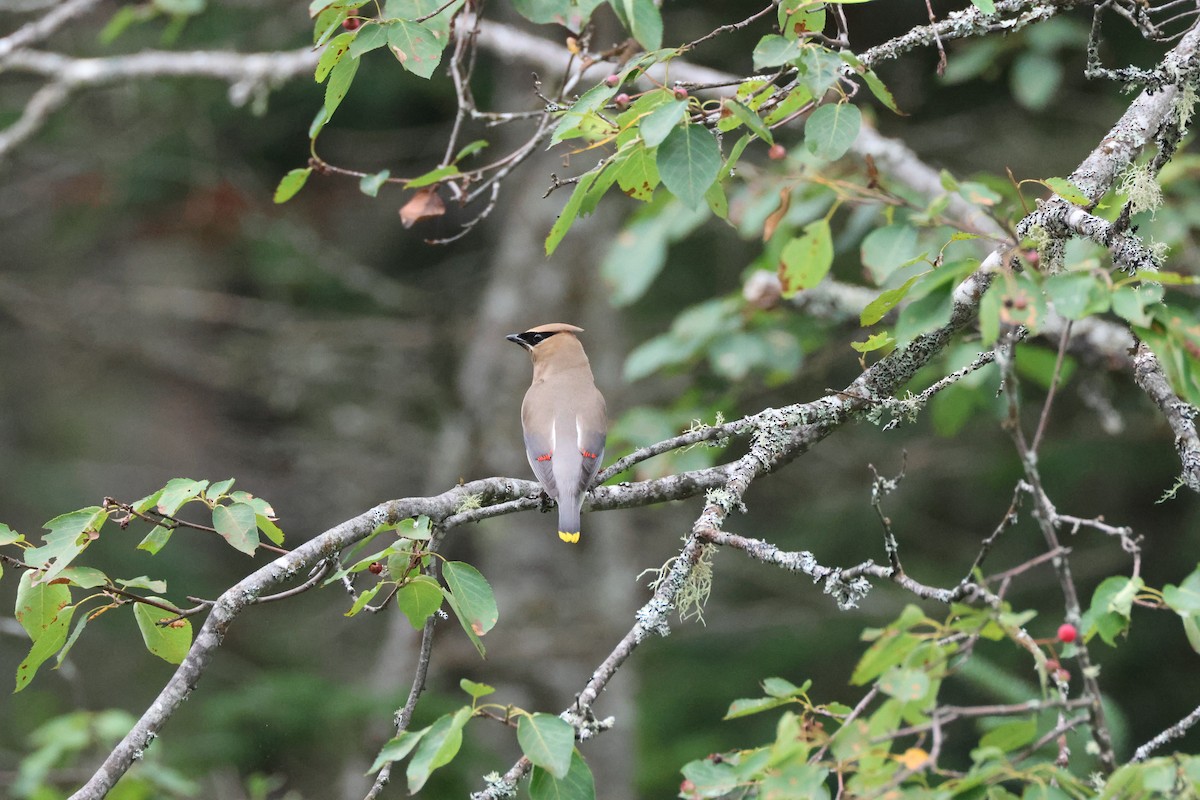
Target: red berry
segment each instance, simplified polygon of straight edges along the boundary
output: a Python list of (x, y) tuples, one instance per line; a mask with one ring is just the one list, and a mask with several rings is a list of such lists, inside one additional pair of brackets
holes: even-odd
[(621, 93), (615, 96), (614, 101), (615, 106), (619, 109), (624, 109), (629, 105), (630, 101), (629, 95), (625, 93)]
[(610, 87), (614, 87), (618, 86), (621, 82), (621, 76), (618, 74), (611, 74), (605, 78), (605, 84)]
[(373, 574), (378, 575), (382, 573), (384, 568), (382, 563), (378, 562), (374, 562), (369, 565), (368, 570), (370, 572)]
[(1064, 623), (1058, 628), (1057, 637), (1062, 643), (1073, 643), (1077, 638), (1078, 632), (1075, 626), (1070, 623)]
[(768, 151), (768, 157), (772, 160), (781, 160), (787, 156), (787, 149), (782, 145), (777, 143), (771, 146)]
[(363, 25), (363, 19), (356, 17), (349, 17), (342, 21), (343, 28), (348, 31), (354, 31), (358, 29)]
[(673, 94), (676, 100), (683, 100), (688, 97), (688, 93), (686, 89), (680, 86), (674, 87)]

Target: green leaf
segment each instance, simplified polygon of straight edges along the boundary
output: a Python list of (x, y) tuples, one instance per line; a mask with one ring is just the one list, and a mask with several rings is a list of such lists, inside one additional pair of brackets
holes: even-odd
[(895, 338), (889, 333), (885, 331), (873, 334), (866, 340), (862, 342), (855, 341), (851, 343), (851, 347), (859, 353), (866, 353), (885, 348), (895, 343)]
[(30, 683), (41, 665), (64, 646), (68, 638), (70, 621), (77, 606), (66, 606), (38, 633), (29, 653), (17, 668), (15, 691), (20, 691)]
[(581, 182), (576, 184), (572, 192), (550, 231), (545, 242), (546, 256), (552, 255), (578, 217), (583, 200), (587, 192), (587, 188)]
[(483, 636), (494, 627), (498, 618), (498, 611), (491, 586), (478, 570), (465, 562), (451, 561), (443, 565), (443, 577), (457, 603), (457, 610), (464, 625), (469, 627), (477, 636)]
[(584, 193), (581, 198), (579, 213), (585, 216), (592, 214), (601, 198), (616, 181), (616, 169), (612, 166), (613, 160), (609, 159), (580, 178), (579, 183)]
[(258, 529), (274, 544), (278, 546), (282, 546), (285, 538), (284, 533), (272, 519), (265, 515), (258, 513), (256, 515), (256, 524)]
[(1086, 207), (1091, 204), (1090, 198), (1079, 188), (1068, 180), (1060, 177), (1052, 177), (1039, 182), (1070, 203)]
[(601, 263), (601, 276), (610, 290), (610, 302), (617, 307), (627, 306), (641, 298), (659, 275), (666, 262), (669, 244), (681, 239), (696, 229), (708, 215), (702, 210), (690, 209), (669, 198), (664, 198), (667, 202), (658, 202), (636, 215), (614, 238), (613, 243)]
[(710, 211), (719, 218), (728, 221), (728, 215), (729, 209), (728, 200), (723, 186), (720, 181), (715, 181), (708, 189), (705, 193), (704, 199)]
[(847, 103), (826, 104), (816, 109), (809, 117), (805, 125), (805, 145), (809, 152), (824, 160), (831, 161), (838, 159), (848, 151), (857, 137), (861, 124), (861, 114), (855, 105)]
[(368, 774), (373, 774), (385, 765), (402, 759), (412, 751), (430, 729), (426, 728), (418, 731), (403, 731), (385, 744), (368, 770)]
[(913, 669), (891, 668), (878, 679), (877, 684), (881, 691), (903, 702), (910, 702), (919, 700), (925, 696), (930, 687), (929, 676), (921, 670)]
[(977, 8), (985, 15), (991, 15), (995, 13), (995, 7), (994, 0), (971, 0), (972, 4)]
[(820, 45), (808, 44), (802, 48), (800, 56), (795, 62), (801, 69), (798, 79), (801, 84), (808, 89), (812, 97), (821, 98), (838, 80), (843, 70), (843, 59), (836, 53)]
[(774, 34), (769, 34), (762, 37), (755, 47), (752, 54), (754, 70), (762, 70), (788, 63), (800, 56), (801, 50), (801, 45), (798, 41)]
[(400, 537), (415, 540), (427, 540), (431, 538), (432, 532), (431, 520), (428, 516), (422, 515), (401, 520), (395, 527), (396, 532)]
[(703, 203), (705, 193), (718, 176), (722, 165), (720, 150), (714, 136), (701, 126), (688, 125), (673, 128), (657, 150), (657, 166), (664, 185), (689, 208), (697, 208)]
[(210, 484), (204, 493), (205, 498), (209, 500), (214, 501), (229, 493), (235, 482), (235, 478), (232, 478)]
[(41, 579), (42, 573), (35, 570), (26, 570), (21, 575), (18, 583), (14, 616), (34, 642), (42, 637), (62, 610), (71, 603), (71, 595), (69, 587), (64, 584), (52, 584)]
[(851, 684), (861, 686), (881, 675), (889, 669), (901, 663), (908, 654), (919, 644), (919, 640), (910, 635), (889, 631), (874, 642), (862, 656), (851, 677)]
[(357, 59), (343, 59), (335, 65), (330, 75), (326, 88), (324, 99), (324, 108), (327, 121), (332, 116), (347, 94), (361, 61)]
[(403, 187), (406, 189), (418, 188), (434, 184), (448, 177), (456, 176), (460, 174), (459, 168), (453, 164), (449, 164), (435, 169), (421, 175), (405, 182)]
[(167, 587), (166, 581), (149, 579), (148, 576), (141, 576), (131, 579), (116, 579), (116, 583), (127, 589), (146, 589), (153, 592), (161, 593), (166, 591)]
[(173, 15), (193, 16), (203, 12), (205, 5), (205, 0), (153, 0), (153, 5), (166, 14)]
[[(1108, 591), (1106, 610), (1117, 613), (1125, 617), (1129, 617), (1132, 609), (1132, 605), (1136, 596), (1144, 587), (1144, 581), (1141, 577), (1127, 578), (1119, 578), (1115, 581), (1106, 580), (1100, 585)], [(1097, 594), (1101, 591), (1098, 587)]]
[(308, 135), (310, 139), (315, 139), (329, 120), (330, 116), (323, 104), (318, 110), (308, 130)]
[(351, 607), (343, 616), (352, 617), (360, 613), (365, 606), (371, 602), (378, 593), (385, 585), (382, 581), (359, 593)]
[(586, 91), (560, 118), (551, 137), (550, 144), (552, 146), (566, 139), (583, 137), (587, 133), (595, 128), (605, 128), (609, 125), (596, 114), (617, 92), (619, 88), (602, 83)]
[(388, 43), (388, 30), (391, 25), (375, 22), (369, 22), (357, 31), (357, 35), (351, 44), (348, 51), (350, 56), (356, 59), (365, 53), (384, 46)]
[[(310, 18), (315, 17), (321, 12), (339, 2), (339, 0), (311, 0), (308, 11)], [(343, 5), (341, 2), (339, 5)]]
[(145, 21), (152, 16), (156, 16), (154, 11), (144, 6), (121, 6), (113, 15), (98, 34), (98, 39), (101, 44), (106, 46), (111, 44), (133, 24)]
[(651, 199), (655, 189), (661, 181), (656, 163), (655, 154), (644, 146), (632, 146), (616, 170), (616, 181), (621, 190), (631, 198), (645, 202)]
[(349, 31), (334, 37), (326, 46), (320, 55), (315, 71), (314, 76), (316, 83), (323, 83), (330, 73), (341, 61), (345, 55), (349, 52), (357, 34)]
[(205, 491), (209, 482), (205, 480), (199, 481), (180, 478), (174, 478), (169, 481), (163, 489), (159, 497), (156, 508), (159, 513), (168, 516), (174, 516), (183, 505), (197, 498)]
[(96, 505), (59, 516), (45, 523), (44, 527), (50, 531), (42, 537), (46, 544), (35, 548), (26, 549), (22, 555), (25, 564), (45, 571), (39, 580), (49, 583), (64, 569), (96, 538), (99, 530), (108, 517), (108, 513)]
[[(142, 603), (135, 603), (134, 614), (147, 649), (153, 654), (172, 664), (181, 664), (192, 643), (192, 628), (190, 620), (184, 619), (167, 626), (161, 626), (156, 623), (174, 616), (164, 610)], [(150, 600), (166, 603), (162, 598), (150, 596)]]
[(905, 114), (899, 108), (892, 93), (874, 71), (870, 69), (865, 69), (860, 73), (863, 77), (865, 82), (872, 93), (885, 107), (897, 114)]
[(573, 749), (571, 755), (570, 765), (565, 777), (558, 779), (546, 770), (537, 766), (533, 766), (529, 786), (531, 800), (595, 800), (596, 794), (593, 776), (586, 762), (578, 751)]
[(684, 777), (692, 782), (694, 787), (692, 796), (703, 798), (718, 798), (730, 793), (737, 787), (738, 780), (736, 772), (732, 766), (726, 763), (716, 763), (708, 758), (687, 763), (681, 770)]
[[(1138, 270), (1133, 277), (1137, 280), (1150, 284), (1179, 285), (1195, 285), (1200, 283), (1200, 276), (1182, 274), (1174, 272)], [(1149, 288), (1148, 285), (1142, 288)]]
[(23, 542), (26, 538), (21, 534), (13, 530), (7, 525), (0, 522), (0, 546), (15, 544), (19, 542)]
[(282, 178), (277, 187), (273, 197), (275, 204), (281, 204), (287, 201), (297, 194), (304, 185), (312, 171), (312, 167), (292, 169)]
[(414, 794), (422, 788), (433, 771), (449, 763), (460, 749), (462, 740), (462, 730), (473, 710), (468, 706), (460, 709), (453, 715), (448, 714), (441, 717), (432, 724), (421, 738), (408, 765), (406, 773), (410, 793)]
[(663, 26), (661, 15), (653, 0), (609, 0), (611, 6), (621, 22), (642, 47), (649, 51), (657, 50), (662, 46)]
[(764, 116), (764, 122), (769, 125), (775, 125), (791, 118), (813, 99), (811, 94), (804, 86), (799, 86), (792, 89), (780, 103)]
[(443, 594), (446, 600), (472, 644), (482, 658), (486, 658), (486, 650), (478, 634), (470, 627), (466, 621), (464, 613), (460, 611), (457, 599), (449, 590), (443, 590)]
[(814, 4), (809, 0), (781, 0), (777, 14), (779, 27), (785, 37), (795, 39), (821, 33), (825, 27), (826, 17), (825, 9), (823, 4)]
[(572, 25), (566, 24), (572, 21), (572, 12), (578, 12), (577, 4), (572, 0), (513, 0), (512, 4), (515, 10), (529, 21), (539, 25), (555, 23), (566, 26), (573, 30), (578, 30), (579, 21)]
[(768, 697), (764, 698), (744, 698), (733, 700), (722, 720), (728, 720), (748, 716), (779, 707), (791, 703), (791, 698), (785, 697)]
[(463, 6), (465, 0), (457, 0), (448, 4), (440, 0), (388, 0), (385, 4), (385, 17), (390, 18), (397, 18), (414, 21), (426, 17), (421, 23), (433, 33), (436, 40), (444, 45), (448, 43), (451, 20)]
[(922, 255), (918, 241), (918, 235), (914, 226), (910, 224), (897, 223), (878, 228), (870, 232), (863, 240), (860, 250), (861, 262), (868, 268), (875, 283), (881, 287), (895, 271)]
[(257, 524), (256, 512), (249, 503), (238, 502), (227, 505), (217, 505), (212, 512), (213, 525), (217, 532), (234, 548), (249, 555), (253, 555), (258, 545)]
[(800, 687), (793, 684), (785, 679), (777, 677), (770, 677), (763, 680), (763, 688), (767, 695), (777, 698), (793, 698), (804, 694), (811, 686), (812, 681), (806, 681), (804, 685)]
[(462, 147), (454, 157), (452, 161), (456, 163), (471, 155), (484, 149), (490, 145), (486, 140), (479, 140), (475, 140)]
[(460, 680), (460, 688), (474, 699), (478, 699), (496, 692), (495, 687), (464, 678)]
[(380, 189), (390, 176), (390, 170), (385, 169), (377, 173), (363, 176), (360, 180), (359, 187), (361, 192), (371, 197), (376, 197)]
[(1180, 585), (1167, 584), (1163, 589), (1163, 600), (1167, 606), (1182, 616), (1200, 613), (1200, 567), (1186, 577)]
[(1184, 628), (1185, 635), (1190, 645), (1195, 652), (1200, 653), (1200, 615), (1195, 614), (1181, 617), (1181, 622)]
[(137, 546), (137, 548), (148, 552), (152, 555), (157, 554), (165, 545), (169, 540), (173, 532), (173, 528), (161, 526), (155, 526), (143, 539)]
[(440, 587), (435, 580), (428, 576), (421, 575), (413, 578), (397, 591), (396, 600), (401, 610), (407, 617), (414, 629), (421, 629), (428, 618), (440, 608), (444, 598)]
[(555, 715), (542, 713), (535, 714), (519, 718), (517, 738), (524, 754), (533, 764), (546, 770), (557, 779), (565, 778), (569, 768), (574, 747), (574, 729), (570, 724)]
[(1001, 723), (990, 730), (979, 739), (979, 747), (995, 747), (1007, 753), (1031, 743), (1037, 735), (1038, 729), (1037, 718), (1032, 716), (1028, 718)]
[(389, 45), (404, 69), (426, 79), (430, 78), (440, 62), (445, 42), (440, 41), (434, 32), (423, 24), (399, 19), (390, 26), (388, 37)]
[(1153, 318), (1150, 314), (1150, 308), (1162, 301), (1162, 289), (1157, 291), (1145, 285), (1138, 287), (1131, 287), (1125, 285), (1112, 290), (1112, 313), (1134, 325), (1141, 327), (1147, 327), (1153, 324)]
[(1095, 632), (1110, 646), (1116, 646), (1116, 637), (1124, 633), (1128, 627), (1131, 608), (1133, 599), (1144, 584), (1140, 578), (1136, 579), (1118, 575), (1107, 578), (1094, 590), (1090, 606), (1079, 627), (1086, 638)]
[(860, 324), (865, 327), (873, 325), (881, 320), (892, 309), (902, 301), (912, 287), (922, 276), (918, 275), (911, 278), (898, 288), (887, 290), (883, 292), (864, 308), (860, 315)]
[(80, 567), (69, 567), (61, 571), (60, 577), (69, 581), (74, 585), (84, 589), (107, 585), (109, 580), (105, 573), (96, 568), (79, 566)]
[(780, 256), (779, 276), (782, 284), (784, 298), (790, 298), (800, 291), (814, 287), (825, 277), (832, 265), (833, 255), (832, 236), (828, 220), (821, 218), (805, 226), (803, 235), (792, 239), (784, 247)]
[(1050, 276), (1045, 280), (1044, 287), (1057, 312), (1068, 319), (1079, 320), (1089, 316), (1107, 311), (1111, 303), (1110, 294), (1106, 283), (1099, 277), (1087, 272), (1069, 272)]
[(1036, 111), (1044, 110), (1048, 108), (1062, 82), (1063, 68), (1056, 58), (1046, 54), (1030, 51), (1026, 51), (1018, 54), (1014, 60), (1009, 77), (1009, 86), (1014, 98), (1025, 108)]
[(763, 123), (761, 118), (753, 111), (741, 103), (733, 99), (726, 99), (725, 105), (732, 113), (734, 117), (744, 124), (756, 135), (769, 144), (774, 144), (773, 136), (770, 131)]
[(55, 663), (55, 669), (59, 668), (68, 654), (77, 641), (90, 619), (92, 615), (84, 613), (78, 619), (62, 647), (58, 650)]
[(648, 147), (658, 147), (684, 118), (688, 105), (687, 100), (673, 100), (659, 106), (643, 118), (638, 125), (643, 140)]

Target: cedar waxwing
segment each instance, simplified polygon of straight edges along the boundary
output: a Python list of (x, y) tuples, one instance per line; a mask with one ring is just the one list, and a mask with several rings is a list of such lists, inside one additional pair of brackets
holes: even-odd
[(580, 534), (580, 511), (584, 496), (600, 468), (606, 440), (607, 421), (605, 400), (595, 385), (588, 359), (576, 334), (583, 330), (565, 323), (550, 323), (505, 338), (529, 350), (533, 364), (533, 379), (522, 404), (522, 424), (528, 461), (548, 496), (557, 500), (559, 511), (559, 536), (564, 542), (578, 543)]

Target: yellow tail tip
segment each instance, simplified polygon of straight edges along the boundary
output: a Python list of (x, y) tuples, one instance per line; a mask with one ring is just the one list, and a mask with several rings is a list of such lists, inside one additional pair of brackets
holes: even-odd
[(580, 532), (572, 532), (559, 531), (558, 534), (561, 540), (568, 543), (578, 543), (580, 538)]

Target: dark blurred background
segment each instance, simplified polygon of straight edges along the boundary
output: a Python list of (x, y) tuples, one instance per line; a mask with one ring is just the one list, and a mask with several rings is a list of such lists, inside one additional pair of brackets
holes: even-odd
[[(563, 159), (555, 152), (533, 159), (507, 180), (497, 211), (470, 235), (445, 247), (422, 242), (457, 231), (455, 215), (405, 231), (396, 214), (405, 197), (392, 186), (372, 200), (350, 179), (317, 176), (286, 206), (270, 202), (276, 181), (308, 158), (307, 130), (323, 89), (304, 78), (273, 91), (262, 114), (229, 106), (226, 87), (213, 81), (160, 79), (90, 91), (74, 99), (0, 168), (0, 520), (33, 538), (50, 517), (112, 497), (132, 502), (177, 477), (224, 479), (271, 501), (292, 544), (389, 498), (440, 492), (461, 479), (527, 474), (517, 421), (529, 360), (503, 336), (549, 320), (579, 323), (612, 414), (663, 405), (716, 378), (699, 372), (622, 381), (622, 360), (639, 341), (665, 331), (678, 311), (709, 297), (737, 292), (753, 251), (733, 230), (711, 223), (672, 247), (665, 270), (638, 303), (615, 309), (596, 269), (635, 203), (611, 197), (547, 261), (541, 243), (566, 195), (542, 196)], [(343, 616), (351, 601), (331, 586), (239, 618), (208, 674), (156, 744), (165, 760), (214, 796), (355, 797), (411, 681), (417, 636), (399, 614)], [(887, 623), (912, 597), (880, 586), (858, 610), (844, 613), (808, 582), (722, 551), (703, 625), (691, 622), (639, 650), (598, 703), (597, 714), (617, 716), (617, 729), (584, 746), (605, 799), (673, 796), (684, 761), (772, 736), (772, 715), (720, 723), (731, 699), (757, 695), (760, 678), (814, 679), (813, 698), (854, 704), (860, 692), (847, 684), (862, 627)], [(546, 515), (523, 514), (453, 531), (447, 554), (477, 564), (496, 589), (501, 614), (482, 662), (453, 623), (441, 627), (419, 725), (462, 702), (461, 676), (497, 685), (497, 700), (555, 713), (567, 704), (626, 629), (649, 590), (635, 576), (666, 561), (702, 505), (699, 498), (665, 507), (587, 515), (582, 547), (559, 546)], [(938, 434), (930, 414), (891, 433), (865, 423), (839, 433), (748, 494), (749, 511), (728, 529), (813, 552), (826, 565), (886, 558), (870, 499), (871, 465), (890, 475), (907, 462), (907, 478), (887, 502), (909, 574), (932, 585), (956, 583), (1007, 510), (1020, 469), (991, 403), (978, 401), (952, 436)], [(877, 126), (961, 177), (980, 171), (1034, 177), (1068, 174), (1120, 114), (1130, 97), (1081, 77), (1088, 13), (1074, 12), (1014, 37), (951, 46), (948, 80), (935, 76), (936, 52), (919, 51), (879, 69), (907, 117), (876, 109)], [(1080, 369), (1058, 400), (1040, 465), (1060, 511), (1132, 525), (1146, 538), (1145, 578), (1152, 586), (1181, 579), (1199, 551), (1194, 497), (1154, 504), (1179, 471), (1169, 432), (1125, 374)], [(0, 773), (11, 777), (35, 728), (73, 708), (143, 710), (172, 671), (145, 651), (130, 615), (113, 612), (93, 622), (60, 671), (44, 670), (20, 695), (0, 694)], [(414, 175), (436, 166), (454, 110), (453, 89), (443, 76), (421, 82), (381, 57), (366, 59), (350, 95), (319, 139), (324, 159), (356, 169)], [(1172, 615), (1144, 613), (1121, 650), (1098, 649), (1124, 753), (1200, 703), (1195, 658)], [(133, 548), (144, 532), (109, 530), (85, 557), (112, 576), (166, 578), (169, 598), (214, 597), (258, 564), (214, 539), (183, 533), (157, 558)], [(291, 49), (311, 41), (310, 21), (296, 2), (216, 2), (185, 26), (172, 48)], [(704, 395), (729, 415), (814, 398), (858, 374), (849, 328), (824, 349), (807, 351), (796, 378), (772, 385), (755, 378)], [(506, 769), (519, 754), (512, 736), (477, 721), (455, 765), (434, 775), (429, 796), (481, 788), (480, 774)], [(120, 4), (110, 2), (48, 42), (61, 51), (94, 56), (162, 46), (163, 22), (133, 27), (108, 46), (96, 34)], [(1005, 681), (1037, 684), (1026, 660), (981, 647), (979, 672), (947, 686), (946, 696), (1007, 699)], [(534, 108), (529, 67), (485, 56), (475, 91), (482, 107)], [(923, 1), (847, 8), (857, 50), (925, 21)], [(744, 3), (666, 3), (667, 40), (685, 41), (758, 9)], [(1040, 612), (1029, 631), (1050, 637), (1064, 613), (1053, 573), (1044, 567), (1013, 585), (1009, 600)], [(1070, 542), (1082, 594), (1127, 564), (1115, 543), (1084, 532)], [(764, 24), (700, 48), (695, 61), (741, 73)], [(1200, 209), (1182, 200), (1155, 218), (1186, 269)], [(1000, 571), (1043, 549), (1025, 513), (987, 562)], [(37, 81), (9, 72), (0, 77), (0, 123), (13, 121)], [(1115, 28), (1111, 59), (1152, 64), (1160, 51)], [(0, 676), (13, 674), (29, 645), (13, 625), (0, 630)], [(497, 155), (527, 132), (516, 127), (483, 132)], [(1121, 430), (1106, 433), (1095, 408), (1098, 395), (1120, 416)], [(17, 580), (10, 570), (0, 582), (0, 606), (10, 608)], [(0, 14), (4, 33), (37, 14)], [(1042, 389), (1029, 384), (1027, 402), (1036, 413)]]

